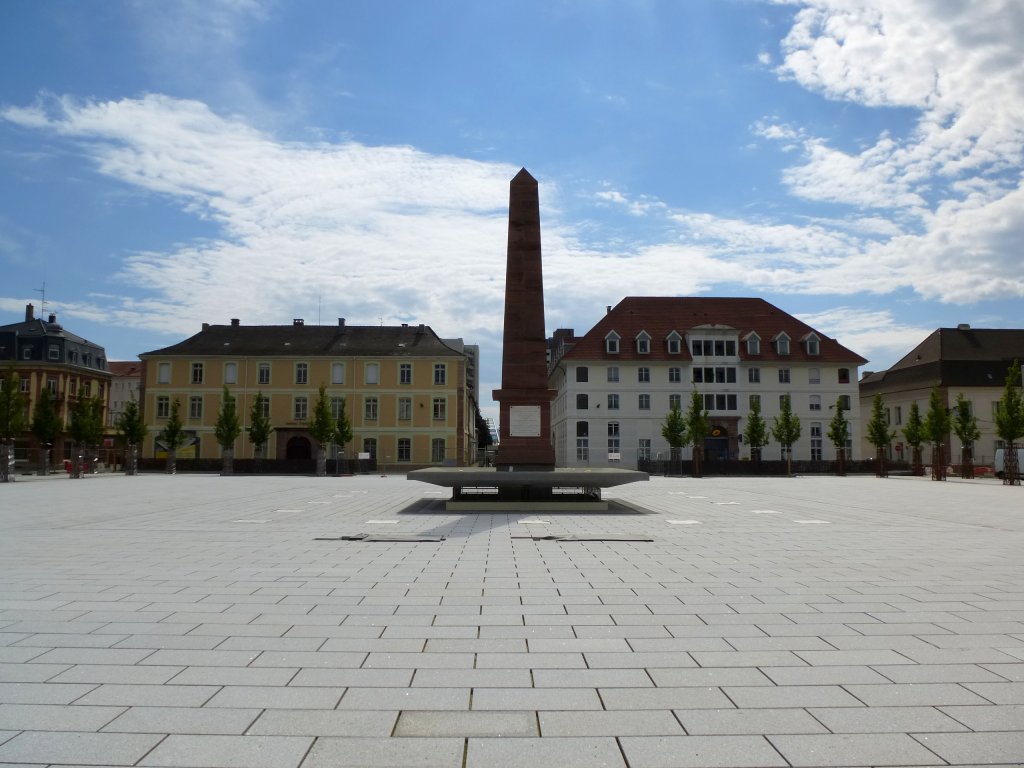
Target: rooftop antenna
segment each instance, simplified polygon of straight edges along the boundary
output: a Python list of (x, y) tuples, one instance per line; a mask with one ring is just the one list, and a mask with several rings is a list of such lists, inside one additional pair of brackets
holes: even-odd
[(41, 299), (40, 316), (45, 316), (46, 312), (45, 285), (46, 285), (45, 280), (44, 280), (41, 288), (37, 289), (32, 289), (37, 293), (41, 293)]

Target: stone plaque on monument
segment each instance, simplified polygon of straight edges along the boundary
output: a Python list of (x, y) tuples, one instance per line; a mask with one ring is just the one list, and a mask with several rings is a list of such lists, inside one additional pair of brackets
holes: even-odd
[(509, 434), (513, 437), (539, 437), (541, 433), (541, 406), (509, 406)]

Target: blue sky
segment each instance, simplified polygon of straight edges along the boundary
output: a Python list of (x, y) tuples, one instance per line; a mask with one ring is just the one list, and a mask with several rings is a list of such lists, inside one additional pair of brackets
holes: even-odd
[(1024, 215), (1024, 5), (1018, 0), (793, 0), (516, 0), (460, 1), (182, 0), (178, 2), (13, 0), (0, 5), (0, 321), (15, 322), (45, 283), (47, 307), (70, 329), (105, 346), (111, 359), (129, 359), (236, 316), (251, 324), (347, 320), (351, 324), (426, 322), (441, 334), (481, 344), (483, 407), (499, 380), (508, 180), (524, 165), (540, 180), (548, 329), (573, 327), (582, 334), (625, 295), (748, 295), (764, 297), (870, 359), (867, 369), (882, 370), (939, 326), (1022, 327)]

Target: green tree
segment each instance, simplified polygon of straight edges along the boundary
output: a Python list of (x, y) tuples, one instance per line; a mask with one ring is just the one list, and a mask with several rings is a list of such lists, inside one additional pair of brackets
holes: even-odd
[(1015, 360), (1009, 368), (1005, 382), (1003, 396), (1000, 400), (995, 419), (997, 436), (1004, 442), (1004, 469), (1003, 480), (1004, 484), (1019, 485), (1021, 481), (1016, 442), (1024, 435), (1024, 400), (1021, 393), (1021, 365), (1019, 360)]
[(695, 390), (691, 396), (691, 403), (684, 417), (687, 441), (693, 446), (692, 477), (703, 477), (703, 454), (705, 441), (710, 429), (708, 413), (704, 408), (703, 396)]
[(917, 402), (913, 402), (910, 406), (906, 423), (903, 429), (904, 438), (911, 449), (911, 456), (912, 474), (916, 476), (923, 476), (923, 468), (921, 447), (926, 438), (923, 421)]
[(258, 391), (252, 405), (250, 413), (250, 425), (248, 429), (250, 443), (254, 446), (254, 453), (258, 472), (261, 467), (266, 445), (274, 428), (271, 423), (270, 418), (264, 415), (264, 410), (267, 399), (262, 392)]
[(932, 479), (942, 481), (946, 479), (946, 460), (944, 454), (944, 449), (951, 427), (950, 415), (945, 400), (938, 386), (932, 389), (929, 399), (929, 407), (922, 424), (925, 439), (932, 444)]
[(180, 414), (180, 402), (176, 397), (171, 404), (169, 418), (156, 438), (166, 447), (167, 455), (166, 472), (170, 474), (176, 474), (176, 451), (184, 444), (186, 437)]
[(335, 433), (333, 439), (340, 447), (340, 451), (336, 461), (336, 474), (340, 474), (341, 468), (341, 462), (345, 447), (353, 438), (353, 432), (350, 419), (347, 415), (345, 397), (340, 397), (339, 402), (338, 417), (335, 424)]
[(133, 398), (125, 403), (123, 412), (116, 417), (115, 426), (119, 439), (125, 452), (125, 472), (129, 475), (136, 475), (138, 471), (138, 450), (148, 431), (136, 400)]
[(34, 406), (32, 421), (30, 428), (40, 444), (41, 462), (40, 474), (47, 475), (50, 469), (51, 450), (61, 431), (62, 425), (53, 395), (48, 387), (43, 386)]
[(980, 436), (977, 420), (972, 411), (970, 402), (966, 400), (962, 392), (958, 394), (952, 415), (952, 429), (961, 443), (961, 477), (966, 479), (974, 477), (973, 464), (973, 444)]
[(752, 461), (759, 464), (762, 458), (761, 451), (769, 442), (769, 430), (767, 424), (761, 414), (760, 397), (754, 397), (751, 403), (746, 425), (743, 434), (744, 441), (750, 449)]
[(215, 426), (215, 437), (222, 450), (222, 475), (233, 474), (234, 444), (242, 431), (237, 409), (236, 399), (225, 384)]
[(97, 396), (92, 397), (81, 397), (71, 406), (71, 420), (68, 430), (70, 436), (77, 449), (74, 453), (72, 467), (72, 478), (79, 478), (88, 465), (90, 456), (89, 447), (97, 445), (102, 440), (103, 428), (103, 401)]
[(846, 448), (850, 435), (850, 425), (844, 414), (843, 396), (839, 396), (834, 406), (834, 414), (829, 424), (827, 435), (835, 448), (837, 459), (837, 474), (843, 477), (846, 473)]
[(681, 449), (688, 444), (687, 430), (686, 423), (681, 410), (677, 405), (673, 405), (661, 427), (661, 433), (670, 447), (670, 461), (668, 472), (672, 473), (672, 463), (681, 461)]
[(0, 382), (0, 482), (8, 482), (14, 471), (13, 461), (14, 451), (14, 442), (25, 428), (25, 399), (20, 390), (20, 376), (12, 369), (7, 377)]
[(873, 400), (871, 417), (866, 428), (867, 441), (876, 448), (876, 477), (886, 477), (888, 473), (886, 465), (886, 449), (895, 435), (895, 431), (890, 431), (884, 408), (883, 400), (880, 394), (876, 394)]
[(791, 411), (791, 397), (787, 394), (781, 398), (781, 408), (779, 416), (774, 418), (771, 430), (772, 437), (779, 443), (787, 460), (787, 475), (792, 477), (792, 446), (800, 437), (802, 431), (799, 418)]
[(318, 396), (313, 412), (313, 418), (309, 428), (310, 433), (317, 443), (317, 457), (316, 464), (318, 477), (326, 476), (326, 447), (334, 438), (337, 430), (337, 426), (331, 414), (330, 403), (327, 397), (325, 384), (319, 386)]

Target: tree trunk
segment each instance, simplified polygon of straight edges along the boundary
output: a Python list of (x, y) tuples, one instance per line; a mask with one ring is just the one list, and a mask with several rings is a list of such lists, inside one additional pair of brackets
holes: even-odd
[(176, 449), (168, 449), (167, 453), (166, 466), (165, 470), (167, 474), (176, 474)]
[(1004, 449), (1004, 460), (1003, 485), (1020, 485), (1021, 483), (1017, 446), (1014, 442), (1009, 442)]
[(693, 450), (692, 473), (691, 473), (693, 477), (698, 478), (702, 477), (703, 467), (702, 454), (703, 452), (701, 448), (695, 446)]
[(837, 457), (836, 472), (837, 476), (846, 476), (845, 453), (845, 448), (837, 448)]
[(888, 476), (885, 451), (884, 446), (876, 446), (876, 477), (883, 478)]
[(233, 464), (234, 452), (233, 448), (222, 448), (222, 465), (221, 476), (233, 475)]
[(131, 476), (137, 475), (138, 471), (137, 466), (137, 448), (136, 444), (132, 443), (127, 446), (127, 448), (124, 467), (126, 475)]
[(944, 481), (946, 478), (945, 464), (943, 454), (943, 444), (937, 443), (932, 446), (932, 468), (931, 479), (937, 481)]
[(14, 440), (9, 441), (0, 441), (0, 482), (13, 482), (15, 473), (14, 460)]
[(317, 447), (316, 462), (316, 471), (317, 477), (326, 477), (326, 452), (322, 444)]
[(47, 446), (40, 447), (40, 465), (39, 474), (42, 476), (48, 476), (50, 472), (50, 450)]
[(974, 474), (973, 465), (973, 451), (971, 445), (963, 445), (961, 453), (961, 478), (966, 479), (972, 479)]

